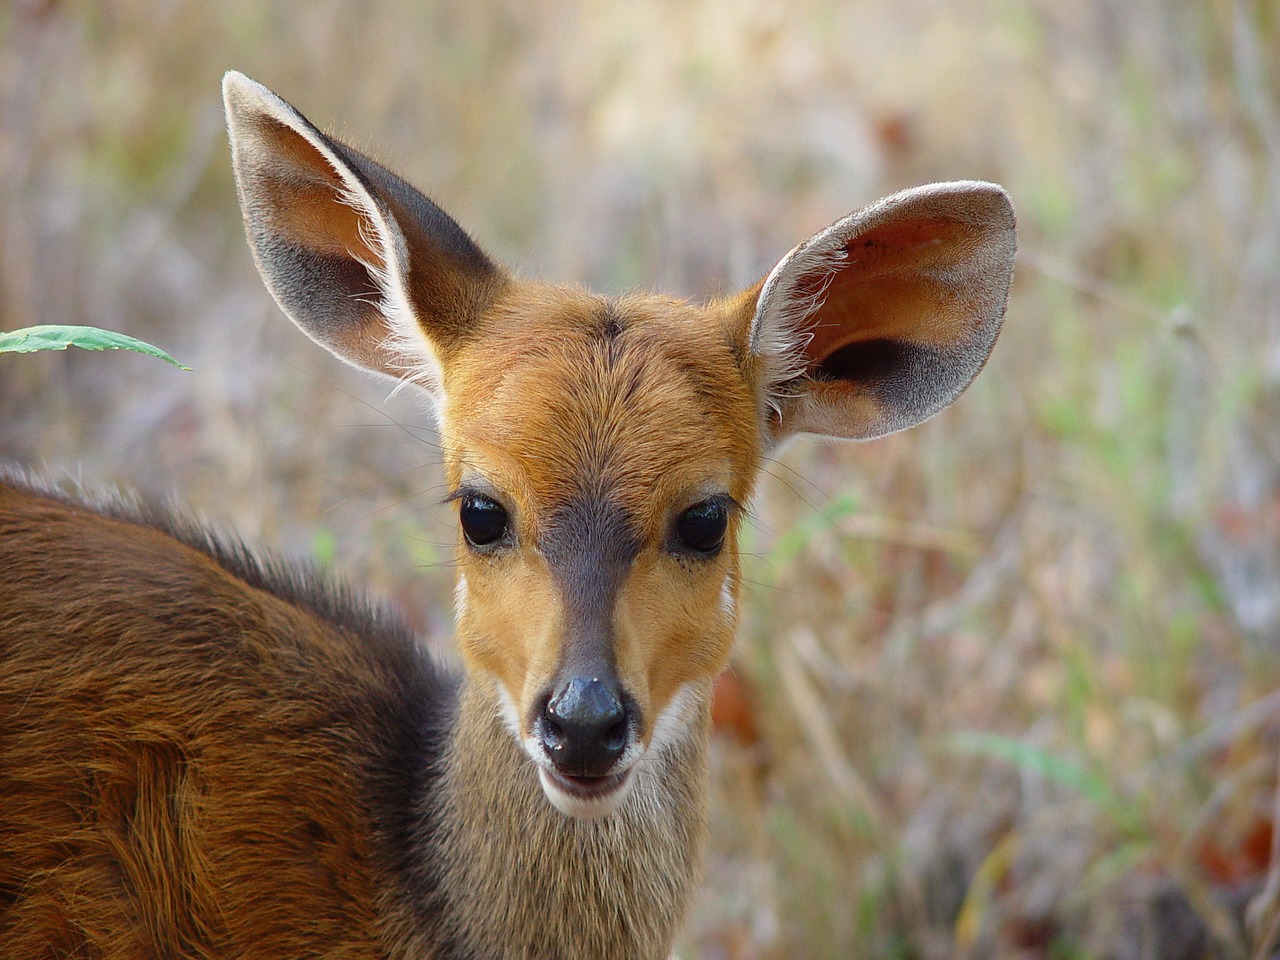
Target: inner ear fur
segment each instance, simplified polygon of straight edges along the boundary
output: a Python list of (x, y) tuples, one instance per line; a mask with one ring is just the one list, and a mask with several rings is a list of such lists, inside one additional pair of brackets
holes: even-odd
[(758, 387), (770, 412), (767, 428), (774, 442), (800, 432), (863, 440), (900, 430), (922, 421), (952, 402), (982, 369), (993, 347), (1004, 316), (1016, 248), (1014, 212), (1006, 192), (995, 184), (973, 182), (933, 184), (899, 193), (838, 221), (790, 252), (760, 285), (751, 305), (747, 347), (757, 372)]
[(439, 355), (464, 336), (505, 283), (505, 275), (446, 213), (410, 185), (374, 161), (318, 130), (290, 105), (263, 86), (232, 71), (224, 77), (223, 90), (237, 188), (250, 245), (264, 281), (283, 310), (308, 335), (348, 362), (389, 376), (418, 383), (439, 400), (442, 395)]

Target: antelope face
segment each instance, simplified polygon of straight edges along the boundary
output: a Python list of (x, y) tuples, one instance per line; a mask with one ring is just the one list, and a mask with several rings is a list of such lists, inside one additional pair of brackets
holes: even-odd
[(699, 728), (711, 679), (726, 662), (737, 612), (737, 531), (762, 453), (798, 432), (861, 440), (908, 427), (951, 403), (982, 368), (999, 332), (1012, 271), (1015, 227), (1009, 199), (997, 185), (968, 182), (931, 185), (897, 194), (829, 225), (786, 255), (763, 281), (735, 297), (700, 308), (654, 296), (606, 300), (582, 292), (520, 281), (494, 262), (440, 208), (384, 167), (321, 132), (267, 89), (233, 72), (223, 83), (241, 209), (257, 263), (276, 301), (307, 334), (350, 363), (419, 386), (435, 404), (459, 523), (458, 633), (470, 684), (491, 686), (495, 705), (537, 770), (549, 801), (569, 816), (591, 818), (614, 811), (645, 761)]
[(715, 312), (655, 298), (614, 301), (562, 290), (523, 291), (496, 305), (475, 343), (452, 356), (445, 372), (445, 444), (449, 479), (459, 513), (458, 637), (469, 669), (493, 681), (507, 725), (536, 765), (547, 797), (564, 813), (585, 818), (608, 813), (624, 798), (638, 765), (686, 732), (705, 703), (710, 681), (726, 664), (735, 625), (738, 587), (737, 532), (761, 451), (755, 397), (736, 365), (729, 331)]

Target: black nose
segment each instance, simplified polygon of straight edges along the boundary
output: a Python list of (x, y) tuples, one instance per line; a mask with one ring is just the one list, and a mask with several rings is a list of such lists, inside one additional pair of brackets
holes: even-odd
[(559, 772), (568, 776), (600, 777), (606, 775), (625, 749), (627, 738), (627, 712), (616, 689), (598, 678), (572, 678), (550, 698), (542, 712), (539, 735), (543, 745)]

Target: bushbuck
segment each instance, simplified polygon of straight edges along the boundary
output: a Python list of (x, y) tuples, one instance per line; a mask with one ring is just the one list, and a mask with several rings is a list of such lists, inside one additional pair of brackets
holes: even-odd
[(949, 404), (984, 366), (1002, 322), (1015, 252), (1015, 220), (1005, 191), (987, 182), (942, 183), (904, 191), (843, 218), (795, 248), (749, 290), (700, 304), (654, 295), (612, 297), (520, 279), (486, 255), (447, 214), (389, 170), (322, 132), (265, 87), (233, 71), (222, 85), (236, 182), (253, 257), (278, 305), (308, 335), (349, 363), (418, 387), (434, 405), (452, 506), (457, 512), (456, 638), (462, 675), (435, 666), (396, 614), (314, 574), (152, 504), (68, 490), (10, 468), (0, 482), (0, 957), (249, 958), (661, 958), (670, 954), (697, 879), (704, 836), (710, 687), (728, 659), (741, 597), (737, 538), (762, 460), (799, 433), (864, 440), (909, 427)]

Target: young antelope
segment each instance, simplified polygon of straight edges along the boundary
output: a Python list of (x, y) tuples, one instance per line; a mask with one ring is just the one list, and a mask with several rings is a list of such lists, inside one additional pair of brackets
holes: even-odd
[(950, 404), (984, 366), (1002, 321), (1015, 253), (1015, 220), (1005, 191), (987, 182), (942, 183), (905, 191), (841, 219), (789, 252), (765, 278), (740, 294), (699, 305), (655, 295), (609, 297), (520, 279), (488, 257), (444, 211), (387, 169), (318, 130), (286, 102), (241, 74), (228, 73), (223, 88), (236, 182), (253, 257), (281, 309), (310, 337), (353, 365), (417, 386), (433, 404), (458, 525), (456, 607), (461, 677), (433, 665), (394, 613), (161, 508), (58, 490), (11, 468), (0, 477), (0, 957), (656, 959), (669, 956), (697, 879), (703, 844), (710, 685), (727, 663), (739, 607), (738, 530), (764, 457), (799, 433), (862, 440), (909, 427)]

